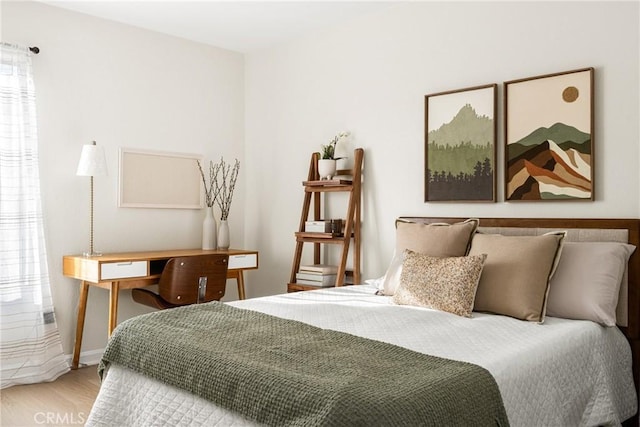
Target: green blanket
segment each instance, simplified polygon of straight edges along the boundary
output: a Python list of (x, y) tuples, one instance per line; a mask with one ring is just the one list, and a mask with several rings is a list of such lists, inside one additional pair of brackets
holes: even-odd
[(507, 426), (508, 422), (498, 387), (488, 371), (475, 365), (422, 354), (401, 347), (230, 306), (216, 302), (156, 312), (131, 319), (120, 324), (111, 338), (99, 366), (100, 376), (110, 363), (121, 365), (155, 379), (188, 391), (262, 424), (278, 426), (375, 426), (438, 425)]

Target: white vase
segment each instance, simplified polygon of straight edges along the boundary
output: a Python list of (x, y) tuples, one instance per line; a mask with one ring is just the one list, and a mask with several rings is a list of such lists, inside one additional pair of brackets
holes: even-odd
[(336, 175), (336, 160), (332, 159), (318, 159), (318, 172), (321, 179), (330, 179)]
[(230, 237), (229, 228), (227, 220), (221, 220), (219, 225), (218, 236), (218, 249), (224, 250), (229, 249), (230, 245)]
[(202, 238), (202, 250), (212, 250), (216, 249), (217, 245), (217, 225), (215, 219), (213, 215), (212, 207), (205, 207), (205, 217), (203, 221)]

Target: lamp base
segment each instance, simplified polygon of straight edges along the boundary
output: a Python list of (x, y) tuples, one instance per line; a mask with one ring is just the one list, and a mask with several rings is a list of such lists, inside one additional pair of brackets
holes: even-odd
[(83, 256), (86, 257), (98, 257), (103, 255), (102, 252), (98, 252), (94, 251), (92, 252), (86, 251), (88, 252), (83, 252)]

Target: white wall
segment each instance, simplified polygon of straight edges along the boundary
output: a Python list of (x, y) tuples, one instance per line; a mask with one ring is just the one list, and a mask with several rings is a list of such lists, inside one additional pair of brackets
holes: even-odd
[[(281, 47), (243, 55), (78, 14), (38, 3), (2, 1), (2, 40), (42, 48), (34, 60), (38, 98), (41, 172), (52, 287), (57, 317), (66, 353), (71, 353), (79, 285), (61, 275), (61, 255), (81, 252), (88, 247), (88, 181), (74, 175), (81, 145), (94, 139), (106, 147), (110, 176), (96, 179), (96, 248), (105, 251), (198, 247), (203, 214), (195, 210), (117, 209), (117, 150), (121, 146), (203, 154), (208, 159), (239, 157), (242, 164), (231, 214), (232, 244), (260, 250), (260, 269), (246, 274), (248, 297), (284, 292), (288, 280), (303, 195), (301, 181), (306, 177), (310, 154), (342, 129), (353, 132), (351, 147), (365, 147), (364, 238), (364, 277), (381, 276), (390, 258), (394, 239), (393, 219), (402, 215), (590, 217), (640, 217), (639, 82), (639, 3), (584, 2), (404, 3)], [(503, 203), (501, 179), (498, 204), (423, 203), (423, 158), (424, 94), (590, 66), (596, 67), (595, 202)], [(107, 292), (91, 289), (83, 352), (102, 348), (106, 342)], [(121, 294), (120, 320), (145, 311), (125, 293)], [(237, 297), (234, 285), (227, 286), (228, 300)]]
[[(349, 129), (353, 135), (352, 145), (365, 148), (364, 233), (364, 277), (375, 277), (383, 274), (391, 256), (394, 239), (394, 218), (404, 215), (429, 216), (640, 217), (639, 133), (639, 3), (585, 2), (408, 2), (365, 17), (322, 34), (311, 36), (281, 47), (248, 55), (246, 59), (246, 118), (247, 210), (261, 215), (246, 215), (246, 243), (261, 249), (260, 289), (252, 289), (253, 295), (285, 291), (294, 249), (293, 231), (297, 228), (303, 196), (301, 182), (306, 176), (310, 153), (338, 132)], [(503, 202), (502, 81), (576, 69), (595, 66), (595, 202)], [(498, 203), (423, 203), (424, 127), (424, 95), (490, 83), (499, 83)], [(263, 162), (271, 158), (270, 168)]]
[[(244, 58), (240, 54), (103, 20), (34, 2), (8, 2), (2, 1), (2, 41), (40, 47), (41, 53), (33, 58), (36, 88), (43, 204), (54, 304), (65, 352), (72, 353), (79, 287), (77, 282), (62, 276), (62, 255), (87, 251), (89, 243), (89, 178), (74, 176), (82, 145), (93, 140), (106, 148), (109, 176), (95, 178), (95, 248), (104, 252), (200, 247), (203, 213), (199, 210), (117, 208), (118, 171), (118, 148), (125, 147), (200, 154), (216, 161), (223, 155), (228, 161), (237, 158), (241, 161), (241, 172), (230, 215), (232, 244), (243, 246), (244, 163)], [(82, 352), (105, 348), (107, 334), (108, 292), (94, 287), (90, 291)], [(129, 291), (120, 294), (119, 321), (148, 310), (132, 301)], [(237, 299), (235, 283), (230, 281), (227, 299)]]

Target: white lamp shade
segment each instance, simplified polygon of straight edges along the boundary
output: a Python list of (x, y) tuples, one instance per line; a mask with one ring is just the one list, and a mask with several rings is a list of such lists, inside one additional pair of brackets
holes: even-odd
[(82, 149), (80, 158), (77, 169), (76, 175), (81, 176), (100, 176), (107, 175), (107, 167), (105, 153), (103, 147), (92, 144), (85, 144)]

